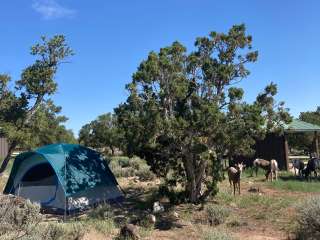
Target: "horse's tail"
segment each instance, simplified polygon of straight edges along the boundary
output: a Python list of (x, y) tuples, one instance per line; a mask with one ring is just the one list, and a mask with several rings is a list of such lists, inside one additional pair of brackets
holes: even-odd
[(276, 160), (274, 159), (273, 158), (270, 162), (271, 168), (274, 167), (275, 170), (279, 171), (278, 164)]

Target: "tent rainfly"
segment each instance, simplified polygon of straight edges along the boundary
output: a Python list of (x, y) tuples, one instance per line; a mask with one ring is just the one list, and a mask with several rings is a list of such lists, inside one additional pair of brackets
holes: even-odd
[(10, 176), (4, 191), (5, 194), (14, 194), (29, 199), (33, 202), (38, 202), (45, 209), (51, 209), (57, 212), (70, 212), (76, 210), (88, 208), (91, 205), (101, 202), (116, 202), (121, 201), (123, 195), (114, 176), (104, 160), (98, 152), (82, 146), (73, 144), (55, 144), (42, 147), (34, 151), (22, 153), (16, 157), (12, 168)]

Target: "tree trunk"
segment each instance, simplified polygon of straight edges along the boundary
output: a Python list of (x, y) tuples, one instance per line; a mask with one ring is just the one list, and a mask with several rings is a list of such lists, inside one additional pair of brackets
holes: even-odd
[(188, 198), (189, 201), (193, 203), (197, 203), (200, 201), (202, 188), (202, 181), (204, 177), (205, 173), (206, 164), (207, 162), (206, 160), (202, 160), (198, 166), (194, 160), (192, 154), (190, 154), (191, 157), (186, 157), (184, 163), (184, 165), (187, 177), (186, 191)]
[(11, 158), (11, 156), (17, 145), (16, 141), (15, 143), (14, 141), (12, 144), (11, 142), (10, 148), (9, 146), (8, 152), (2, 163), (0, 167), (0, 177), (6, 169), (9, 162)]
[(110, 146), (112, 156), (114, 156), (115, 152), (114, 147), (112, 146)]

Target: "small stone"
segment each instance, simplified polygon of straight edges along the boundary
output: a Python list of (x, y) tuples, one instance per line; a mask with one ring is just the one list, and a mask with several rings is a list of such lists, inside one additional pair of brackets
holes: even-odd
[(155, 224), (156, 222), (156, 216), (152, 214), (148, 214), (147, 217), (148, 222), (152, 224)]
[(159, 204), (161, 203), (157, 201), (158, 202), (154, 202), (153, 207), (153, 213), (155, 214), (159, 213), (164, 212), (164, 208), (163, 205)]
[(260, 188), (255, 186), (251, 186), (248, 191), (250, 192), (259, 193), (260, 192)]
[(174, 211), (173, 214), (173, 215), (175, 218), (179, 218), (179, 214), (178, 213)]

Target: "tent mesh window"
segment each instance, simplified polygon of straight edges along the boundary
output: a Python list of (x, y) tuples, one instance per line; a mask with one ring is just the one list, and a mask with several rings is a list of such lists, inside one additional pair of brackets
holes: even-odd
[(53, 169), (50, 164), (46, 163), (36, 165), (26, 172), (22, 179), (22, 185), (26, 186), (29, 185), (40, 185), (45, 186), (52, 185), (56, 185), (57, 179), (56, 180), (56, 175)]

